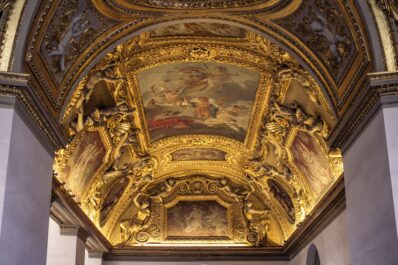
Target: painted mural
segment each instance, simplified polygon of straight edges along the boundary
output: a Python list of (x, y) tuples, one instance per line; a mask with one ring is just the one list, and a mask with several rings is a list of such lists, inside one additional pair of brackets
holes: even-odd
[(322, 150), (320, 146), (313, 137), (304, 132), (299, 131), (296, 136), (294, 141), (292, 145), (292, 151), (294, 158), (296, 166), (297, 165), (301, 172), (307, 179), (311, 187), (316, 194), (319, 194), (327, 188), (333, 180), (334, 178), (331, 168), (326, 155)]
[(228, 226), (227, 209), (222, 206), (215, 201), (180, 201), (179, 203), (167, 211), (167, 233), (168, 237), (185, 237), (189, 238), (202, 237), (228, 237)]
[(65, 167), (60, 174), (61, 178), (76, 196), (79, 200), (80, 199), (93, 177), (94, 173), (98, 170), (102, 163), (106, 153), (106, 149), (102, 142), (101, 138), (98, 132), (91, 132), (84, 135), (80, 142), (75, 147)]
[(215, 149), (207, 148), (193, 148), (191, 149), (183, 149), (176, 151), (171, 154), (172, 158), (172, 161), (194, 161), (198, 160), (221, 161), (225, 161), (225, 159), (226, 153), (223, 151)]
[(248, 69), (227, 64), (211, 63), (177, 63), (156, 67), (138, 74), (138, 82), (142, 96), (149, 134), (152, 141), (171, 136), (190, 134), (213, 134), (220, 135), (243, 141), (246, 135), (253, 103), (260, 78), (259, 74)]
[(245, 30), (239, 27), (229, 25), (225, 24), (215, 23), (198, 22), (194, 23), (188, 23), (172, 25), (164, 27), (160, 27), (150, 32), (150, 36), (153, 37), (181, 36), (191, 36), (214, 37), (244, 37), (245, 33)]

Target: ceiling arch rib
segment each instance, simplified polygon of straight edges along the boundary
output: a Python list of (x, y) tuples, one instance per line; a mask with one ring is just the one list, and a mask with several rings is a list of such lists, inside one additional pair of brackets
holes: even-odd
[[(57, 177), (80, 204), (84, 212), (115, 247), (125, 249), (137, 246), (206, 245), (257, 248), (268, 248), (283, 245), (342, 173), (341, 157), (338, 150), (331, 150), (326, 141), (330, 130), (336, 123), (336, 117), (325, 95), (308, 72), (287, 52), (255, 33), (231, 26), (220, 27), (217, 23), (190, 22), (182, 25), (173, 25), (157, 28), (125, 41), (100, 59), (82, 80), (66, 104), (65, 111), (60, 120), (69, 135), (70, 143), (66, 148), (59, 151), (54, 168)], [(192, 210), (189, 215), (177, 220), (175, 216), (188, 209)], [(203, 231), (189, 235), (192, 229)]]

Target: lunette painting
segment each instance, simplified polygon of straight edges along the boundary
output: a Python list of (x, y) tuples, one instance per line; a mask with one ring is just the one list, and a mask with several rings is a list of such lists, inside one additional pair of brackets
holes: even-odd
[(190, 134), (209, 134), (226, 136), (240, 141), (244, 141), (248, 128), (252, 108), (260, 78), (259, 74), (249, 69), (228, 64), (196, 62), (198, 63), (178, 63), (159, 66), (142, 72), (137, 75), (138, 83), (141, 93), (150, 137), (152, 141), (171, 136)]
[(212, 200), (207, 201), (181, 201), (174, 206), (167, 210), (167, 236), (170, 237), (200, 238), (207, 237), (228, 237), (228, 210), (217, 202)]
[(330, 184), (334, 178), (331, 168), (325, 153), (322, 151), (321, 147), (312, 136), (304, 132), (299, 131), (296, 136), (293, 142), (291, 150), (293, 154), (295, 163), (299, 168), (301, 172), (307, 179), (311, 187), (316, 194), (322, 193)]
[(96, 132), (90, 132), (84, 135), (79, 143), (75, 147), (69, 158), (65, 167), (60, 173), (61, 178), (71, 190), (78, 199), (81, 199), (81, 197), (94, 176), (94, 174), (99, 168), (106, 154), (106, 149), (97, 130)]

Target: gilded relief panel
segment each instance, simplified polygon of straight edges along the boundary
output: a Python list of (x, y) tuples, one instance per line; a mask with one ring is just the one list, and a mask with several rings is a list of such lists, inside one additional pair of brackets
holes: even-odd
[(73, 62), (97, 37), (108, 29), (116, 24), (98, 13), (89, 0), (72, 0), (70, 1), (61, 1), (45, 33), (43, 41), (40, 50), (42, 56), (56, 81), (60, 83), (65, 73)]

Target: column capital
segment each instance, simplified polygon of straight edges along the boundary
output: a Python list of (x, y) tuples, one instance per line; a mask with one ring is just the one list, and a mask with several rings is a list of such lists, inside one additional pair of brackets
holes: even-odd
[(344, 152), (358, 136), (369, 121), (382, 108), (387, 107), (398, 106), (398, 72), (379, 72), (375, 73), (369, 73), (367, 79), (361, 93), (357, 97), (350, 108), (340, 119), (338, 123), (331, 133), (329, 139), (330, 145), (334, 147), (339, 148)]
[(105, 252), (98, 250), (87, 250), (88, 254), (88, 257), (91, 258), (102, 259)]
[(61, 235), (72, 236), (77, 236), (84, 242), (86, 241), (89, 235), (83, 228), (77, 225), (71, 224), (64, 224), (60, 225), (60, 233)]

